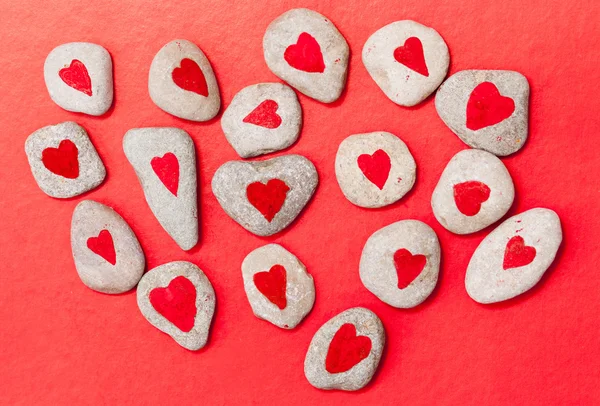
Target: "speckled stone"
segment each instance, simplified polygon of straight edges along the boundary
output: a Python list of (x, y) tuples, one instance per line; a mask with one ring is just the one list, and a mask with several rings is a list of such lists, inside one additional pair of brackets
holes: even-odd
[(374, 132), (370, 133), (351, 135), (340, 144), (336, 155), (335, 168), (336, 177), (342, 191), (348, 200), (358, 206), (369, 208), (376, 208), (386, 206), (397, 201), (410, 191), (416, 180), (416, 163), (406, 145), (401, 139), (390, 133), (384, 132)]
[(436, 30), (411, 20), (395, 21), (383, 27), (370, 36), (362, 49), (362, 60), (367, 70), (373, 79), (390, 100), (402, 106), (414, 106), (423, 101), (437, 89), (444, 79), (447, 73), (450, 60), (448, 48), (445, 42)]
[(384, 302), (398, 308), (411, 308), (420, 304), (431, 294), (435, 287), (438, 279), (441, 253), (440, 245), (436, 234), (433, 229), (424, 223), (416, 220), (403, 220), (387, 226), (379, 230), (369, 237), (363, 249), (359, 268), (361, 280), (366, 288)]
[[(516, 152), (522, 148), (528, 136), (528, 121), (529, 87), (528, 81), (522, 74), (512, 71), (476, 70), (465, 70), (454, 74), (443, 83), (436, 95), (435, 104), (438, 114), (445, 124), (467, 144), (473, 148), (483, 149), (497, 156), (506, 156)], [(469, 103), (475, 113), (470, 117), (467, 113)], [(488, 91), (480, 87), (483, 83)], [(512, 105), (515, 109), (510, 113)], [(481, 90), (473, 92), (476, 88)]]
[(346, 310), (325, 323), (315, 334), (308, 349), (304, 364), (305, 376), (311, 384), (317, 388), (326, 390), (337, 389), (349, 391), (359, 390), (368, 384), (372, 378), (379, 364), (385, 343), (385, 331), (382, 323), (375, 313), (365, 308), (356, 307)]
[(64, 122), (59, 124), (44, 127), (31, 134), (25, 142), (25, 150), (33, 176), (41, 190), (49, 196), (57, 198), (68, 198), (80, 195), (99, 186), (103, 181), (106, 175), (106, 170), (97, 152), (91, 142), (85, 129), (74, 122)]
[(318, 183), (318, 175), (313, 163), (301, 155), (286, 155), (267, 160), (251, 162), (239, 161), (229, 161), (222, 165), (216, 172), (212, 180), (212, 191), (222, 207), (229, 216), (249, 231), (260, 236), (270, 236), (286, 228), (296, 218), (313, 195)]
[(202, 270), (195, 265), (184, 261), (176, 261), (159, 266), (151, 270), (144, 275), (139, 283), (137, 290), (137, 303), (142, 314), (153, 326), (172, 337), (178, 344), (189, 350), (197, 350), (203, 348), (207, 342), (216, 303), (215, 293), (210, 282)]
[(84, 200), (77, 205), (74, 211), (71, 224), (71, 244), (73, 256), (77, 272), (83, 283), (90, 288), (99, 292), (114, 294), (123, 293), (135, 287), (143, 274), (145, 266), (145, 257), (137, 238), (129, 226), (121, 216), (111, 208), (100, 203), (90, 200)]
[(468, 266), (465, 281), (466, 290), (472, 299), (483, 304), (499, 302), (518, 296), (535, 286), (552, 263), (556, 255), (562, 240), (561, 222), (558, 216), (554, 211), (543, 208), (536, 208), (521, 213), (506, 220), (484, 239), (473, 254)]
[(125, 154), (135, 170), (150, 208), (161, 225), (182, 249), (188, 250), (194, 247), (198, 240), (197, 184), (195, 151), (193, 141), (186, 132), (177, 128), (158, 127), (154, 128), (142, 128), (129, 130), (122, 141)]
[(510, 174), (502, 162), (494, 155), (482, 150), (471, 149), (459, 152), (450, 161), (444, 170), (432, 195), (431, 203), (434, 215), (441, 225), (455, 234), (468, 234), (481, 230), (497, 221), (505, 215), (512, 205), (514, 198), (514, 187)]
[(148, 86), (150, 97), (157, 106), (168, 113), (184, 119), (201, 122), (210, 120), (218, 114), (220, 107), (220, 97), (219, 88), (211, 64), (201, 49), (191, 42), (179, 39), (169, 42), (155, 55), (150, 68)]
[(246, 87), (236, 94), (229, 106), (225, 111), (221, 120), (222, 129), (229, 143), (242, 158), (247, 158), (266, 154), (284, 149), (296, 142), (302, 128), (302, 110), (296, 94), (290, 87), (280, 83), (261, 83)]
[(337, 100), (345, 87), (350, 50), (346, 40), (331, 21), (324, 16), (314, 11), (307, 9), (293, 9), (286, 12), (273, 21), (268, 27), (263, 38), (263, 47), (265, 60), (270, 70), (277, 76), (304, 94), (310, 97), (325, 103), (330, 103)]

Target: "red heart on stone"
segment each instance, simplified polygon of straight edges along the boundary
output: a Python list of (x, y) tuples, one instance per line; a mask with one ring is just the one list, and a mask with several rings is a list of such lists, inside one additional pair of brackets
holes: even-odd
[(251, 112), (243, 119), (243, 122), (252, 124), (270, 129), (274, 129), (279, 127), (282, 122), (281, 118), (276, 112), (278, 108), (278, 104), (273, 100), (265, 100), (261, 103)]
[(377, 186), (381, 190), (382, 190), (388, 178), (391, 167), (391, 161), (389, 156), (383, 149), (379, 149), (371, 155), (367, 154), (360, 155), (357, 160), (357, 164), (367, 179)]
[(319, 43), (309, 34), (305, 32), (300, 34), (296, 44), (289, 45), (284, 54), (284, 58), (290, 66), (296, 69), (307, 72), (316, 73), (321, 73), (325, 71), (325, 66)]
[(268, 300), (277, 306), (281, 310), (285, 309), (287, 304), (286, 291), (286, 269), (281, 265), (278, 264), (271, 267), (269, 271), (259, 272), (253, 275), (253, 279), (256, 287)]
[(394, 254), (394, 262), (398, 278), (398, 288), (403, 289), (410, 285), (419, 275), (425, 267), (427, 260), (424, 255), (412, 255), (411, 252), (406, 249), (399, 249)]
[(372, 346), (371, 339), (366, 336), (357, 336), (356, 327), (350, 323), (346, 323), (341, 326), (334, 336), (329, 346), (326, 358), (326, 370), (331, 374), (346, 372), (361, 361), (369, 356)]
[(76, 145), (71, 140), (62, 140), (57, 148), (47, 148), (42, 151), (42, 163), (51, 172), (69, 179), (76, 179), (79, 175), (78, 150)]
[(429, 74), (424, 55), (422, 43), (420, 39), (416, 37), (411, 37), (405, 40), (404, 45), (399, 47), (394, 50), (394, 57), (396, 61), (404, 65), (410, 69), (428, 78)]
[(491, 192), (490, 188), (484, 183), (477, 181), (469, 181), (456, 184), (453, 187), (455, 204), (460, 212), (467, 216), (473, 216), (479, 213), (482, 203), (488, 200)]
[(503, 269), (505, 270), (524, 266), (530, 264), (536, 258), (536, 249), (531, 246), (526, 246), (524, 240), (521, 236), (513, 236), (508, 242), (506, 246), (503, 263)]
[(472, 92), (467, 103), (466, 118), (466, 124), (467, 128), (474, 131), (497, 124), (510, 117), (516, 108), (513, 99), (501, 95), (495, 84), (488, 82), (483, 82), (476, 87)]
[(64, 68), (59, 71), (59, 77), (69, 86), (92, 97), (92, 86), (91, 79), (85, 66), (80, 60), (73, 59), (69, 67)]
[(254, 182), (247, 186), (246, 192), (248, 200), (255, 208), (261, 212), (266, 219), (270, 222), (280, 210), (285, 201), (287, 193), (290, 189), (285, 182), (279, 179), (271, 179), (265, 184), (258, 182)]
[(113, 265), (117, 264), (116, 263), (116, 254), (115, 250), (112, 236), (108, 230), (104, 229), (99, 234), (97, 237), (90, 237), (87, 241), (87, 246), (91, 251), (105, 259), (108, 262)]
[(149, 299), (154, 309), (183, 332), (188, 332), (194, 327), (197, 310), (196, 305), (196, 288), (190, 280), (183, 276), (178, 276), (172, 280), (166, 288), (156, 288), (151, 291), (149, 295)]
[(208, 86), (204, 75), (197, 63), (193, 59), (185, 58), (180, 61), (180, 67), (175, 68), (172, 72), (172, 78), (174, 83), (179, 87), (185, 90), (193, 92), (203, 96), (208, 97)]
[(177, 158), (174, 154), (169, 152), (162, 157), (154, 157), (151, 161), (151, 165), (154, 171), (163, 184), (173, 195), (177, 196), (179, 180), (179, 163)]

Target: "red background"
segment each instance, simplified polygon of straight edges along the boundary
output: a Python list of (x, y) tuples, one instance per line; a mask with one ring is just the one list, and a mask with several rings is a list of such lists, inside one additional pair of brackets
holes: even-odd
[[(600, 100), (597, 89), (600, 78), (599, 8), (597, 0), (570, 2), (558, 0), (402, 0), (235, 2), (223, 0), (186, 2), (0, 0), (2, 19), (0, 26), (1, 207), (0, 332), (0, 403), (229, 404), (240, 403), (327, 404), (598, 404), (600, 400), (598, 229), (599, 205), (598, 168)], [(368, 75), (360, 59), (362, 46), (370, 34), (387, 23), (410, 18), (437, 29), (451, 48), (451, 73), (470, 68), (509, 69), (524, 73), (531, 84), (530, 137), (522, 151), (503, 160), (515, 180), (517, 195), (511, 214), (539, 206), (555, 209), (563, 220), (564, 240), (557, 259), (538, 286), (519, 298), (500, 305), (482, 306), (468, 298), (463, 283), (469, 257), (491, 228), (465, 238), (450, 234), (435, 221), (430, 206), (431, 193), (447, 161), (466, 146), (439, 120), (431, 98), (416, 108), (406, 109), (389, 102)], [(239, 89), (254, 83), (276, 80), (262, 57), (262, 36), (269, 22), (286, 10), (304, 5), (329, 16), (348, 40), (352, 52), (347, 90), (337, 103), (325, 105), (300, 95), (305, 117), (301, 138), (288, 152), (305, 155), (315, 163), (321, 178), (317, 193), (296, 223), (274, 238), (259, 238), (245, 231), (223, 212), (209, 188), (212, 175), (223, 162), (238, 158), (223, 136), (218, 118), (200, 125), (175, 118), (157, 108), (148, 97), (147, 78), (152, 57), (166, 42), (178, 38), (190, 39), (204, 50), (215, 69), (225, 107)], [(114, 297), (86, 289), (75, 272), (69, 241), (70, 219), (75, 205), (86, 197), (112, 206), (128, 221), (142, 242), (149, 269), (172, 260), (189, 260), (202, 267), (217, 292), (217, 308), (208, 346), (197, 353), (186, 351), (147, 322), (137, 309), (135, 291)], [(161, 228), (147, 206), (133, 170), (124, 156), (121, 141), (126, 130), (144, 126), (176, 126), (184, 129), (195, 139), (199, 161), (199, 181), (202, 239), (190, 253), (182, 252)], [(358, 273), (359, 256), (367, 237), (382, 226), (407, 218), (421, 219), (437, 230), (443, 250), (443, 264), (437, 289), (425, 303), (410, 311), (386, 306), (362, 286)], [(303, 360), (312, 335), (325, 321), (353, 305), (375, 310), (385, 325), (388, 341), (379, 371), (370, 385), (359, 393), (323, 392), (310, 386), (303, 375)], [(371, 211), (353, 206), (343, 196), (334, 177), (334, 158), (339, 143), (350, 134), (377, 130), (391, 131), (406, 141), (418, 164), (418, 180), (412, 192), (393, 206)], [(316, 281), (317, 298), (313, 311), (294, 331), (284, 331), (254, 317), (243, 291), (240, 263), (250, 251), (272, 240), (282, 244), (302, 260)], [(49, 198), (35, 185), (24, 152), (24, 139), (39, 127), (74, 119), (87, 129), (109, 172), (104, 184), (89, 194), (65, 201)], [(50, 100), (43, 79), (43, 63), (52, 47), (75, 40), (102, 44), (113, 55), (116, 103), (107, 114), (99, 118), (65, 112)]]

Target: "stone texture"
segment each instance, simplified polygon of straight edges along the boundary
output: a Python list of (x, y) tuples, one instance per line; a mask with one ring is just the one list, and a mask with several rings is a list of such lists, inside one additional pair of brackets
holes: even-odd
[(262, 83), (246, 87), (236, 94), (229, 106), (225, 111), (221, 120), (222, 129), (229, 143), (242, 158), (247, 158), (270, 153), (287, 148), (296, 141), (300, 133), (302, 125), (302, 109), (295, 93), (290, 87), (280, 83)]
[(356, 307), (346, 310), (325, 323), (316, 333), (311, 342), (305, 359), (304, 368), (305, 376), (312, 385), (320, 389), (337, 389), (349, 391), (359, 390), (368, 384), (372, 378), (379, 364), (385, 343), (385, 333), (383, 325), (375, 313), (365, 308)]
[(494, 155), (482, 150), (471, 149), (459, 152), (450, 161), (444, 170), (433, 193), (431, 203), (434, 215), (441, 225), (455, 234), (468, 234), (481, 230), (497, 221), (505, 215), (512, 205), (514, 198), (514, 187), (510, 174), (502, 162)]
[(52, 50), (47, 57), (44, 66), (44, 79), (51, 98), (56, 104), (67, 111), (78, 112), (96, 116), (102, 115), (109, 110), (113, 101), (113, 78), (111, 57), (107, 50), (101, 46), (96, 44), (80, 42), (73, 42), (60, 45)]
[(85, 129), (74, 122), (64, 122), (59, 124), (44, 127), (31, 134), (25, 142), (25, 150), (33, 176), (41, 190), (49, 196), (57, 198), (67, 198), (74, 197), (93, 189), (102, 183), (106, 175), (106, 170), (97, 152), (91, 142)]
[(318, 184), (318, 175), (315, 167), (307, 158), (297, 155), (286, 155), (275, 158), (256, 162), (233, 161), (226, 162), (216, 172), (212, 180), (212, 191), (222, 207), (229, 216), (249, 231), (260, 236), (269, 236), (283, 230), (296, 218), (312, 196)]
[(150, 97), (157, 106), (168, 113), (184, 119), (201, 122), (210, 120), (218, 114), (220, 107), (220, 99), (219, 88), (211, 64), (201, 49), (191, 42), (186, 40), (173, 40), (167, 44), (157, 53), (152, 62), (150, 69), (148, 85)]
[(437, 89), (444, 79), (447, 73), (450, 59), (448, 48), (444, 40), (434, 29), (410, 20), (404, 20), (388, 24), (371, 35), (363, 47), (362, 56), (363, 63), (373, 79), (390, 100), (402, 106), (413, 106), (423, 101)]
[(246, 256), (241, 266), (246, 294), (253, 311), (258, 318), (269, 321), (280, 328), (291, 329), (298, 325), (311, 310), (315, 300), (315, 288), (312, 276), (307, 272), (305, 266), (299, 261), (297, 257), (278, 244), (269, 244), (256, 249)]
[(405, 143), (393, 134), (385, 132), (375, 132), (371, 133), (351, 135), (341, 143), (337, 152), (335, 166), (336, 177), (342, 191), (348, 200), (354, 204), (362, 207), (371, 208), (382, 207), (396, 202), (409, 192), (415, 183), (416, 175), (416, 164)]
[(77, 205), (74, 211), (71, 224), (71, 244), (73, 256), (77, 272), (83, 283), (90, 288), (99, 292), (114, 294), (126, 292), (135, 287), (143, 274), (145, 266), (145, 257), (137, 238), (129, 226), (121, 216), (111, 208), (100, 203), (90, 200), (84, 200)]
[(553, 261), (556, 255), (562, 240), (561, 222), (558, 216), (554, 211), (543, 208), (536, 208), (521, 213), (506, 220), (486, 237), (480, 244), (474, 253), (468, 265), (465, 282), (467, 292), (472, 299), (483, 304), (499, 302), (515, 297), (527, 291), (536, 285)]
[(142, 128), (129, 130), (122, 141), (125, 154), (135, 170), (150, 208), (161, 225), (182, 249), (188, 250), (194, 247), (198, 240), (197, 182), (195, 150), (193, 141), (185, 131), (177, 128), (159, 127), (155, 128)]
[(384, 227), (370, 236), (366, 243), (361, 256), (359, 270), (361, 280), (366, 288), (384, 302), (398, 308), (411, 308), (420, 304), (431, 294), (435, 287), (438, 279), (441, 251), (436, 232), (424, 223), (416, 220), (403, 220)]
[(207, 342), (216, 302), (215, 292), (210, 282), (204, 273), (194, 264), (183, 261), (177, 261), (162, 265), (151, 270), (144, 275), (139, 283), (137, 290), (137, 303), (142, 314), (153, 326), (169, 335), (180, 345), (189, 350), (197, 350), (203, 348)]
[(330, 20), (324, 16), (314, 11), (306, 9), (293, 9), (286, 12), (273, 21), (268, 27), (263, 38), (263, 45), (264, 55), (267, 65), (274, 74), (304, 94), (310, 97), (325, 103), (335, 102), (340, 96), (345, 86), (349, 54), (349, 47), (345, 39)]
[(450, 129), (464, 142), (471, 147), (485, 150), (499, 156), (507, 156), (521, 149), (528, 137), (528, 120), (529, 86), (527, 79), (520, 73), (511, 71), (477, 70), (465, 70), (454, 74), (443, 83), (436, 94), (435, 105), (439, 116)]

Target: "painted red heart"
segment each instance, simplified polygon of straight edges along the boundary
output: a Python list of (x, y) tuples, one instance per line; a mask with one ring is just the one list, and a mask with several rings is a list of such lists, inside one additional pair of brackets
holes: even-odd
[(60, 78), (69, 86), (89, 96), (92, 96), (92, 83), (86, 67), (81, 61), (75, 59), (71, 61), (70, 66), (62, 69), (58, 73)]
[(272, 266), (269, 271), (259, 272), (253, 275), (253, 280), (255, 285), (260, 292), (271, 302), (277, 306), (281, 310), (285, 309), (287, 304), (286, 291), (286, 269), (281, 265), (277, 264)]
[(57, 148), (47, 148), (42, 151), (42, 163), (51, 172), (69, 179), (76, 179), (79, 175), (78, 150), (76, 145), (71, 140), (62, 140)]
[(478, 181), (468, 181), (453, 185), (453, 188), (455, 204), (460, 212), (467, 216), (474, 216), (480, 212), (481, 204), (489, 199), (491, 191), (487, 185)]
[(175, 196), (177, 197), (179, 181), (179, 163), (177, 158), (174, 154), (170, 152), (163, 155), (163, 157), (154, 157), (151, 161), (151, 166), (158, 177), (166, 188)]
[(270, 129), (274, 129), (279, 127), (281, 125), (282, 121), (281, 117), (276, 113), (278, 106), (277, 102), (270, 100), (265, 100), (261, 103), (251, 112), (243, 119), (243, 122), (252, 124)]
[(424, 55), (422, 43), (420, 39), (416, 37), (411, 37), (405, 40), (404, 46), (400, 46), (394, 50), (394, 57), (396, 61), (404, 65), (410, 69), (428, 78), (429, 74)]
[(290, 66), (296, 69), (307, 72), (316, 73), (321, 73), (325, 71), (325, 66), (320, 46), (314, 37), (304, 31), (299, 36), (296, 44), (289, 45), (284, 54), (284, 58)]
[(180, 63), (180, 67), (175, 68), (172, 72), (172, 79), (175, 84), (182, 89), (196, 93), (203, 96), (208, 97), (208, 86), (204, 75), (201, 69), (195, 61), (188, 58), (183, 58)]
[(476, 87), (472, 92), (467, 103), (466, 118), (466, 125), (468, 129), (476, 131), (489, 126), (495, 125), (510, 117), (513, 113), (515, 109), (515, 104), (513, 99), (501, 95), (495, 84), (488, 82), (483, 82)]
[(326, 370), (332, 374), (345, 372), (349, 370), (361, 361), (369, 356), (372, 345), (371, 339), (366, 336), (357, 336), (356, 327), (350, 323), (346, 323), (341, 326), (334, 336), (329, 346), (326, 358)]
[(383, 189), (388, 178), (391, 167), (391, 161), (389, 155), (384, 150), (380, 149), (371, 154), (364, 154), (360, 155), (357, 160), (357, 164), (367, 179), (374, 184), (381, 190)]
[(87, 242), (87, 246), (91, 251), (100, 256), (112, 265), (116, 265), (116, 254), (113, 239), (111, 234), (108, 230), (104, 229), (99, 234), (97, 237), (92, 237), (88, 238)]
[(536, 250), (534, 247), (525, 245), (524, 239), (520, 236), (513, 236), (508, 242), (506, 246), (503, 263), (503, 270), (525, 266), (533, 262), (536, 256)]
[(152, 290), (149, 295), (150, 302), (154, 309), (183, 332), (189, 332), (194, 327), (197, 310), (196, 305), (196, 297), (197, 295), (196, 288), (190, 280), (183, 276), (178, 276), (172, 280), (166, 288), (156, 288)]
[(394, 254), (394, 262), (398, 278), (398, 288), (403, 289), (410, 285), (420, 274), (426, 265), (427, 260), (424, 255), (412, 255), (412, 253), (406, 249), (399, 249)]
[(247, 186), (246, 192), (248, 200), (253, 206), (263, 214), (267, 221), (271, 222), (275, 215), (279, 212), (285, 201), (287, 193), (290, 189), (285, 182), (279, 179), (271, 179), (265, 184), (258, 182), (254, 182)]

